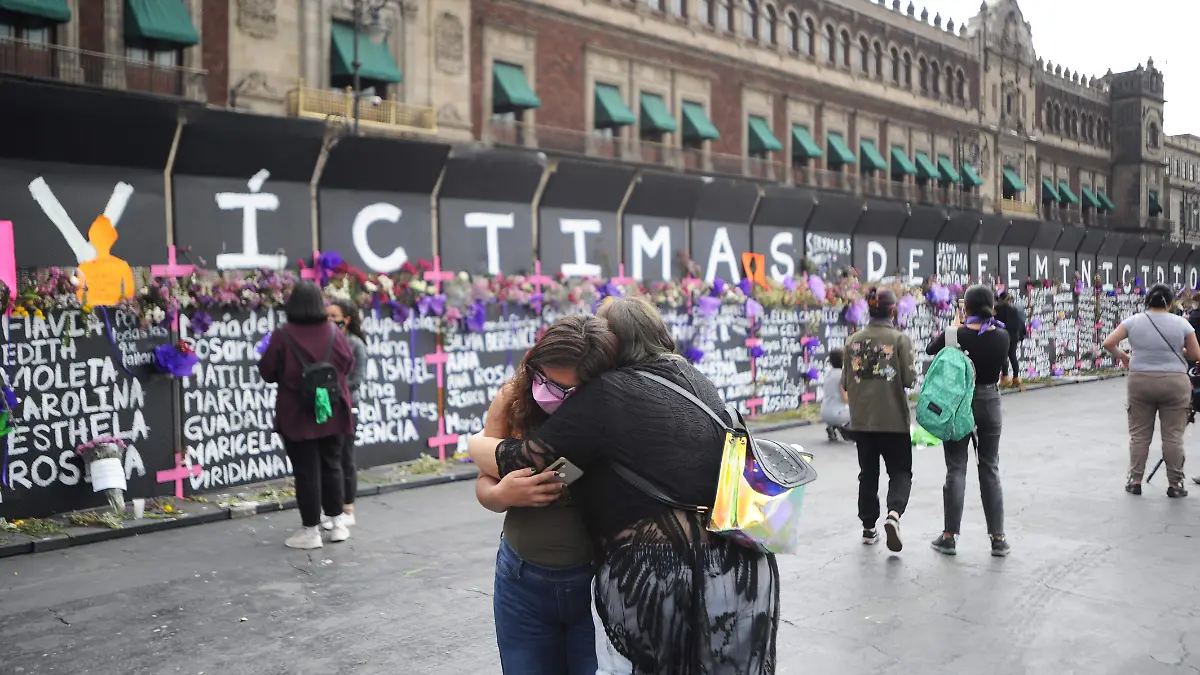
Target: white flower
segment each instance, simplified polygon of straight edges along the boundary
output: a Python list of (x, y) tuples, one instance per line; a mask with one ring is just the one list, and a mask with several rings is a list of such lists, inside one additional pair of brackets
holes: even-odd
[(364, 285), (365, 290), (371, 293), (374, 293), (380, 289), (377, 284), (367, 281)]
[(394, 287), (394, 281), (390, 277), (386, 276), (381, 276), (377, 278), (377, 280), (379, 285), (386, 291), (390, 292)]
[(410, 282), (410, 286), (413, 290), (415, 292), (419, 294), (424, 293), (428, 287), (427, 283), (421, 280), (414, 280)]
[(151, 323), (156, 324), (162, 323), (166, 317), (165, 311), (159, 307), (154, 307), (146, 314)]
[(466, 282), (470, 281), (470, 275), (465, 271), (460, 271), (457, 275), (457, 279), (460, 281)]

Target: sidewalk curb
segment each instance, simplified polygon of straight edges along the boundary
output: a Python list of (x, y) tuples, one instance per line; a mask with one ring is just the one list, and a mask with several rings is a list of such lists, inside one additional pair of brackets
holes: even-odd
[[(72, 525), (64, 527), (63, 532), (45, 537), (35, 537), (19, 533), (0, 532), (0, 558), (62, 550), (79, 546), (226, 520), (247, 518), (253, 516), (296, 509), (296, 502), (293, 498), (281, 501), (237, 501), (225, 505), (185, 500), (177, 502), (190, 511), (177, 517), (134, 520), (119, 529), (107, 529)], [(405, 477), (390, 483), (365, 484), (356, 492), (358, 498), (475, 479), (479, 472), (471, 465), (464, 464), (462, 468), (439, 474), (416, 477)], [(1095, 382), (1124, 377), (1125, 372), (1098, 375), (1083, 379), (1043, 383), (1027, 386), (1027, 391)], [(801, 420), (771, 425), (751, 425), (751, 431), (756, 435), (819, 424), (814, 420)], [(54, 519), (69, 519), (71, 512), (54, 515)], [(240, 490), (249, 491), (255, 489), (255, 484), (238, 486)], [(1005, 390), (1004, 395), (1025, 393), (1019, 390)]]

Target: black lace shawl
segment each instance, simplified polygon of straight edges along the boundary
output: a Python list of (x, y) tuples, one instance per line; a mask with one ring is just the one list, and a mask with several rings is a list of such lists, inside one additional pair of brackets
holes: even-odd
[[(597, 611), (615, 648), (636, 667), (633, 673), (671, 673), (675, 675), (764, 675), (775, 672), (775, 632), (778, 620), (778, 572), (773, 558), (710, 535), (698, 515), (674, 511), (631, 486), (610, 468), (616, 461), (653, 481), (674, 498), (686, 504), (711, 505), (714, 501), (725, 435), (705, 413), (685, 399), (626, 368), (607, 373), (578, 390), (540, 428), (525, 439), (504, 440), (496, 451), (500, 476), (524, 467), (542, 468), (563, 456), (584, 471), (584, 477), (570, 488), (603, 557), (595, 588)], [(673, 381), (690, 391), (716, 411), (725, 406), (715, 386), (689, 363), (679, 358), (664, 358), (638, 367)]]

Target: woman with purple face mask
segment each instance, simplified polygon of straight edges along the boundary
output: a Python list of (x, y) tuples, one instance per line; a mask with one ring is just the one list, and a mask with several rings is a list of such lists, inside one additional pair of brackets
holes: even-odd
[[(504, 675), (552, 674), (595, 675), (597, 668), (591, 601), (594, 550), (577, 505), (564, 490), (560, 475), (552, 471), (538, 473), (528, 469), (508, 473), (502, 481), (482, 473), (475, 488), (479, 502), (490, 510), (506, 514), (496, 565), (494, 607), (497, 640)], [(497, 437), (524, 437), (540, 426), (585, 383), (615, 366), (618, 342), (601, 318), (574, 314), (554, 323), (527, 353), (511, 381), (503, 387), (488, 410), (484, 434)]]

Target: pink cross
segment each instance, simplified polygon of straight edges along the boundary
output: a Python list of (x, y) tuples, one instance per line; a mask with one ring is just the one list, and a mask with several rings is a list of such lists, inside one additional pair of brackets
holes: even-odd
[[(760, 338), (752, 337), (746, 339), (744, 344), (749, 350), (756, 346), (760, 346), (762, 342)], [(755, 378), (755, 366), (756, 358), (751, 357), (750, 361), (751, 365), (751, 370), (752, 380)], [(753, 323), (751, 323), (751, 330), (753, 330)]]
[(611, 282), (619, 286), (637, 286), (637, 280), (633, 278), (625, 276), (625, 267), (622, 262), (619, 266), (619, 276), (610, 279)]
[(165, 278), (180, 278), (191, 275), (195, 272), (195, 265), (177, 265), (177, 253), (175, 244), (168, 247), (168, 265), (151, 265), (151, 276)]
[(304, 266), (301, 271), (300, 275), (302, 279), (310, 280), (315, 282), (320, 283), (321, 279), (320, 260), (321, 256), (319, 251), (314, 250), (313, 255), (313, 263), (311, 267)]
[(806, 403), (815, 401), (816, 397), (816, 394), (812, 392), (808, 392), (801, 395), (801, 403)]
[(432, 354), (428, 354), (424, 356), (425, 364), (437, 365), (437, 386), (439, 389), (443, 388), (444, 381), (443, 376), (443, 368), (448, 360), (448, 354), (443, 352), (440, 340), (436, 346), (436, 351)]
[[(424, 280), (434, 282), (435, 294), (440, 294), (441, 290), (441, 283), (454, 280), (454, 273), (449, 271), (442, 270), (440, 263), (440, 256), (434, 255), (433, 269), (425, 272), (423, 276)], [(440, 377), (439, 379), (439, 387), (440, 385)]]
[(697, 278), (689, 277), (682, 280), (681, 283), (684, 287), (690, 289), (694, 289), (702, 285), (702, 280)]
[(549, 284), (553, 282), (553, 278), (543, 275), (542, 273), (540, 260), (535, 260), (535, 274), (527, 278), (526, 281), (535, 285), (536, 291), (538, 294), (542, 293), (542, 284)]
[(158, 483), (175, 482), (176, 486), (175, 493), (176, 498), (184, 499), (183, 480), (189, 477), (199, 477), (202, 473), (202, 467), (198, 464), (191, 464), (184, 466), (181, 454), (177, 453), (175, 456), (176, 465), (174, 469), (158, 471), (156, 474), (156, 479)]
[(438, 435), (428, 440), (428, 447), (433, 448), (439, 448), (439, 459), (445, 462), (446, 454), (445, 449), (447, 445), (454, 445), (456, 448), (459, 441), (459, 434), (449, 434), (445, 433), (445, 423), (444, 416), (439, 416), (438, 429)]
[(760, 398), (755, 398), (745, 401), (745, 404), (749, 410), (751, 418), (757, 415), (757, 410), (763, 403), (763, 399), (759, 397)]

